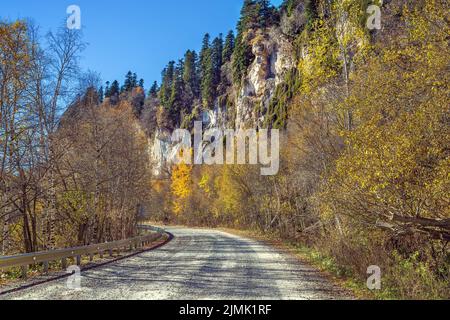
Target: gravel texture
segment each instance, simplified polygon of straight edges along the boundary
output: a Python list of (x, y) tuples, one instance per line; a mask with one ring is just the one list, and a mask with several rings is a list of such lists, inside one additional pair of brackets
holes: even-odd
[(174, 235), (174, 239), (166, 245), (156, 250), (142, 253), (136, 256), (83, 272), (81, 276), (81, 290), (68, 290), (66, 278), (39, 285), (10, 294), (0, 296), (0, 300), (20, 299), (33, 300), (203, 300), (316, 300), (349, 299), (349, 295), (331, 283), (316, 270), (301, 263), (292, 256), (262, 243), (219, 231), (182, 228), (170, 228), (166, 230)]

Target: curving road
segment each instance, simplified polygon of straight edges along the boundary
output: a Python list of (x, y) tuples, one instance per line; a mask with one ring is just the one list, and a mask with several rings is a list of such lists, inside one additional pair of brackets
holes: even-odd
[(55, 300), (125, 300), (176, 300), (180, 299), (195, 300), (211, 299), (216, 300), (293, 300), (316, 299), (346, 299), (350, 297), (323, 278), (317, 271), (300, 263), (291, 256), (259, 242), (217, 231), (180, 228), (167, 228), (176, 237), (164, 247), (82, 273), (80, 291), (69, 290), (66, 285), (67, 279), (58, 280), (34, 287), (12, 294), (0, 297), (0, 299)]

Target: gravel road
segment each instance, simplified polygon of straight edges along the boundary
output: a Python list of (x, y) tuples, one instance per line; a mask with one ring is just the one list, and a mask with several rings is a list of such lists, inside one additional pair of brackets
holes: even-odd
[(308, 266), (303, 265), (290, 255), (256, 241), (218, 231), (181, 228), (167, 228), (175, 237), (170, 243), (154, 251), (146, 252), (139, 255), (82, 273), (80, 290), (71, 290), (67, 288), (67, 279), (58, 280), (0, 297), (0, 299), (53, 300), (175, 300), (181, 299), (196, 300), (212, 299), (217, 300), (272, 300), (349, 299), (348, 295), (321, 276), (319, 272)]

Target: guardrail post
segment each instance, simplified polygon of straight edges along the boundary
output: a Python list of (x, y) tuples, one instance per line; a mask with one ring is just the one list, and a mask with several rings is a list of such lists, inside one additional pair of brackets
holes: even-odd
[(90, 263), (91, 262), (93, 261), (93, 253), (90, 253), (89, 256)]
[(21, 276), (23, 279), (27, 279), (28, 265), (25, 265), (21, 267)]
[(113, 250), (111, 249), (109, 249), (109, 253), (110, 257), (113, 257)]
[(100, 251), (99, 254), (101, 259), (103, 259), (103, 251)]
[(81, 266), (81, 256), (79, 255), (77, 256), (76, 257), (76, 262), (77, 266)]
[(44, 273), (44, 274), (48, 274), (49, 270), (49, 263), (50, 262), (46, 261), (43, 263)]
[(61, 260), (62, 264), (62, 269), (65, 270), (67, 269), (67, 260), (68, 259), (64, 258)]

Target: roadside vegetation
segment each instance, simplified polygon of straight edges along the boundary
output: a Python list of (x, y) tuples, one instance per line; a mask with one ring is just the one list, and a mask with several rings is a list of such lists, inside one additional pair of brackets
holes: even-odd
[[(364, 296), (383, 299), (450, 299), (450, 241), (449, 50), (449, 4), (446, 0), (387, 1), (382, 5), (383, 29), (370, 31), (366, 27), (368, 1), (286, 0), (279, 9), (264, 0), (245, 0), (236, 31), (215, 37), (205, 34), (200, 52), (189, 49), (181, 60), (169, 62), (163, 71), (161, 83), (154, 82), (147, 92), (143, 82), (130, 70), (122, 86), (116, 79), (103, 85), (95, 72), (80, 72), (77, 61), (85, 46), (80, 34), (64, 29), (41, 40), (34, 25), (24, 21), (0, 22), (0, 252), (5, 255), (117, 240), (135, 235), (138, 219), (147, 218), (167, 223), (249, 230), (287, 242), (308, 261), (344, 279)], [(282, 133), (281, 166), (279, 175), (263, 178), (257, 166), (192, 166), (185, 164), (165, 168), (163, 175), (156, 176), (149, 154), (149, 143), (155, 136), (177, 128), (192, 129), (193, 121), (202, 119), (203, 113), (222, 107), (226, 124), (236, 125), (237, 96), (245, 87), (246, 76), (255, 58), (253, 47), (276, 31), (292, 44), (295, 63), (267, 105), (253, 105), (259, 126), (280, 129)], [(382, 290), (372, 293), (365, 288), (368, 266), (378, 265), (382, 271)]]
[[(258, 168), (242, 166), (194, 167), (185, 165), (174, 167), (172, 177), (165, 187), (159, 186), (161, 200), (160, 215), (161, 220), (197, 226), (222, 226), (272, 234), (293, 244), (312, 262), (338, 275), (351, 279), (366, 291), (367, 268), (372, 265), (380, 266), (383, 278), (383, 290), (374, 294), (376, 298), (421, 299), (449, 298), (449, 253), (448, 242), (450, 238), (449, 184), (448, 67), (448, 4), (443, 1), (429, 1), (412, 4), (395, 0), (383, 9), (390, 14), (383, 20), (388, 26), (383, 33), (369, 33), (360, 22), (362, 12), (359, 2), (339, 1), (330, 6), (324, 1), (316, 1), (314, 17), (294, 39), (299, 55), (296, 77), (287, 79), (301, 84), (287, 84), (285, 88), (297, 88), (286, 109), (278, 109), (283, 113), (273, 117), (278, 127), (284, 127), (281, 173), (274, 177), (260, 177)], [(341, 24), (338, 19), (344, 11), (348, 13), (344, 34), (336, 28)], [(286, 1), (289, 8), (296, 1)], [(275, 99), (283, 95), (278, 90)], [(279, 123), (280, 119), (288, 119), (286, 123)]]
[(145, 204), (150, 184), (150, 173), (145, 133), (137, 126), (132, 99), (139, 99), (142, 89), (134, 88), (134, 92), (112, 107), (111, 103), (102, 103), (103, 97), (96, 88), (100, 87), (100, 78), (95, 72), (82, 72), (78, 66), (79, 56), (85, 47), (79, 32), (62, 28), (55, 34), (50, 33), (41, 41), (36, 27), (24, 21), (0, 22), (0, 198), (0, 254), (9, 255), (85, 245), (123, 239), (134, 236), (141, 207)]

